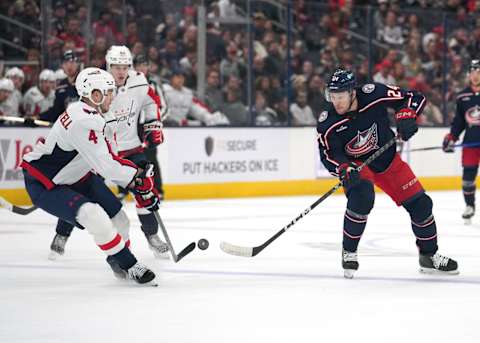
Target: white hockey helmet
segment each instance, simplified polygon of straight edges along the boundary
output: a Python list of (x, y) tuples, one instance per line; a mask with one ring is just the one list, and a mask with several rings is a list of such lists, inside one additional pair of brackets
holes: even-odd
[(14, 90), (14, 86), (13, 81), (7, 78), (4, 78), (0, 79), (0, 90), (4, 90), (6, 91), (13, 92)]
[(55, 72), (56, 79), (57, 81), (62, 80), (66, 78), (67, 78), (67, 76), (65, 72), (61, 67), (59, 70), (58, 68)]
[(113, 65), (127, 65), (131, 66), (133, 62), (132, 55), (128, 47), (122, 46), (112, 45), (108, 50), (105, 58), (107, 66), (107, 71)]
[(25, 77), (24, 73), (21, 69), (17, 67), (13, 67), (7, 71), (5, 75), (7, 78), (11, 78), (16, 76), (21, 78), (24, 79)]
[(39, 80), (42, 81), (51, 81), (55, 82), (56, 81), (56, 77), (55, 72), (49, 69), (44, 69), (39, 75)]
[[(101, 105), (104, 101), (105, 97), (110, 90), (115, 90), (115, 82), (113, 76), (109, 73), (101, 69), (93, 67), (89, 67), (81, 71), (77, 76), (75, 83), (76, 90), (80, 97), (84, 97), (88, 99), (97, 105)], [(100, 90), (104, 96), (102, 99), (102, 102), (98, 103), (94, 102), (91, 97), (94, 90)]]

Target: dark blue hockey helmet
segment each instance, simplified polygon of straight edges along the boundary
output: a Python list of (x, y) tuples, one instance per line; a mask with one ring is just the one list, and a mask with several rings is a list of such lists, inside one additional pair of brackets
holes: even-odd
[(338, 92), (349, 91), (355, 88), (356, 82), (355, 76), (352, 71), (340, 68), (338, 68), (333, 74), (330, 79), (327, 85), (327, 88), (330, 93), (334, 93)]
[(472, 59), (469, 68), (470, 71), (476, 70), (479, 70), (480, 68), (480, 60), (478, 59)]

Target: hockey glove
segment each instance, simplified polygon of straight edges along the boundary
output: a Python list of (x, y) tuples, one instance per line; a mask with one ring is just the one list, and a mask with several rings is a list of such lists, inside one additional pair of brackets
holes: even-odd
[(453, 153), (454, 151), (454, 144), (457, 139), (450, 133), (448, 133), (444, 138), (442, 146), (442, 150), (447, 153)]
[(416, 122), (417, 117), (415, 112), (411, 109), (404, 108), (397, 112), (395, 116), (397, 123), (397, 131), (403, 141), (408, 141), (418, 130), (418, 126)]
[(24, 120), (24, 126), (29, 127), (36, 127), (39, 125), (35, 124), (35, 119), (31, 117), (25, 117)]
[(144, 195), (148, 194), (153, 190), (154, 186), (154, 182), (153, 178), (154, 172), (153, 173), (154, 165), (145, 161), (143, 161), (137, 164), (140, 167), (136, 177), (135, 176), (134, 182), (132, 186), (134, 195)]
[(341, 182), (345, 189), (348, 189), (356, 185), (360, 180), (360, 174), (358, 170), (356, 169), (357, 167), (355, 164), (350, 162), (351, 163), (344, 163), (340, 165), (337, 169), (339, 176)]
[(151, 212), (156, 211), (159, 209), (160, 199), (158, 193), (155, 189), (153, 189), (147, 193), (141, 194), (135, 194), (135, 198), (137, 205), (137, 207), (146, 209), (147, 210)]
[(153, 121), (144, 124), (144, 140), (147, 144), (148, 147), (155, 147), (163, 143), (164, 139), (162, 128), (162, 123), (158, 121)]

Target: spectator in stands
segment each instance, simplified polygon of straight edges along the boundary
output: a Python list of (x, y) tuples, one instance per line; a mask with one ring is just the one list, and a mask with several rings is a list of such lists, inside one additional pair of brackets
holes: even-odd
[(396, 84), (396, 80), (394, 78), (391, 74), (392, 69), (393, 65), (391, 64), (393, 63), (386, 59), (376, 66), (377, 72), (378, 73), (375, 73), (373, 77), (373, 81), (385, 84)]
[(80, 22), (76, 16), (72, 16), (67, 19), (66, 31), (58, 35), (58, 37), (65, 42), (68, 41), (73, 41), (75, 46), (74, 50), (77, 55), (80, 56), (82, 61), (85, 61), (86, 43), (85, 39), (81, 36), (80, 31)]
[(227, 48), (227, 56), (221, 60), (220, 65), (221, 78), (223, 82), (228, 79), (231, 75), (238, 77), (244, 76), (246, 73), (246, 67), (240, 59), (238, 55), (238, 49), (236, 43), (230, 42)]
[(141, 41), (139, 33), (137, 24), (134, 20), (130, 20), (127, 25), (127, 27), (126, 42), (127, 46), (133, 47), (134, 44), (140, 41)]
[(296, 97), (296, 101), (290, 105), (290, 111), (292, 114), (292, 125), (298, 126), (307, 125), (316, 125), (316, 120), (310, 107), (307, 103), (307, 93), (302, 91), (298, 93)]
[(64, 1), (59, 0), (54, 2), (53, 9), (53, 17), (51, 25), (52, 31), (52, 35), (54, 36), (58, 36), (64, 33), (65, 29), (66, 7), (66, 3), (65, 5)]
[[(93, 37), (95, 40), (99, 37), (103, 37), (106, 41), (108, 46), (119, 43), (124, 40), (120, 32), (119, 33), (114, 22), (112, 19), (112, 14), (107, 10), (102, 10), (99, 15), (99, 19), (93, 23), (92, 29)], [(127, 25), (127, 44), (130, 45), (134, 43), (130, 41), (132, 32), (131, 21)]]
[(273, 109), (268, 106), (266, 97), (261, 91), (255, 92), (255, 104), (254, 108), (255, 120), (255, 125), (260, 126), (271, 126), (275, 125), (279, 122), (277, 114)]
[(310, 80), (308, 84), (308, 104), (310, 108), (311, 108), (315, 118), (317, 118), (321, 111), (325, 109), (327, 103), (323, 94), (323, 89), (325, 88), (325, 84), (322, 78), (319, 74), (314, 74)]
[(389, 10), (386, 15), (385, 24), (378, 32), (380, 40), (388, 44), (398, 47), (404, 43), (403, 33), (401, 28), (397, 22), (397, 16), (395, 12), (391, 10)]
[(12, 113), (10, 115), (21, 116), (22, 112), (21, 106), (23, 97), (22, 88), (25, 78), (24, 72), (17, 67), (13, 67), (6, 72), (5, 76), (12, 81), (14, 85), (14, 89), (11, 95), (8, 100)]
[(249, 112), (247, 107), (242, 103), (238, 93), (232, 90), (227, 90), (225, 97), (226, 99), (223, 105), (223, 112), (228, 119), (231, 125), (236, 126), (243, 126), (249, 124)]
[[(16, 116), (16, 114), (11, 106), (11, 101), (10, 103), (9, 99), (12, 95), (12, 94), (15, 89), (13, 82), (10, 79), (6, 78), (2, 78), (4, 79), (0, 79), (0, 116)], [(0, 120), (0, 124), (2, 123)]]
[(38, 117), (40, 113), (46, 111), (53, 106), (55, 95), (56, 77), (53, 71), (48, 69), (44, 69), (39, 76), (39, 82), (38, 86), (34, 86), (27, 91), (23, 99), (23, 105), (24, 113), (25, 117)]
[[(209, 71), (207, 77), (207, 83), (205, 91), (205, 100), (206, 104), (213, 112), (218, 111), (224, 112), (223, 110), (224, 104), (223, 95), (222, 91), (220, 87), (220, 77), (218, 71), (213, 69)], [(230, 118), (229, 114), (225, 110), (225, 114)], [(233, 124), (232, 120), (230, 120), (232, 123)]]

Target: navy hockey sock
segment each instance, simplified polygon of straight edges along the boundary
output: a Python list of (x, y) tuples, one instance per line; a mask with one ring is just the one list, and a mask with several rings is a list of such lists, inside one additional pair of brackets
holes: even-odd
[(56, 232), (56, 233), (62, 236), (68, 237), (70, 236), (72, 231), (73, 231), (74, 225), (60, 219), (57, 221)]
[(477, 175), (478, 167), (465, 167), (463, 170), (462, 182), (462, 186), (463, 194), (466, 205), (470, 206), (475, 207), (475, 196), (476, 188), (475, 179)]
[(138, 216), (141, 223), (141, 228), (145, 235), (148, 236), (159, 233), (158, 232), (158, 224), (155, 217), (153, 213), (148, 213), (150, 214), (139, 214)]
[(437, 233), (435, 220), (432, 211), (433, 204), (430, 198), (424, 193), (418, 197), (404, 204), (405, 209), (409, 212), (411, 218), (412, 228), (414, 234), (416, 238), (416, 243), (421, 254), (426, 255), (432, 255), (438, 250), (437, 239)]
[(343, 247), (345, 251), (353, 252), (357, 251), (358, 245), (363, 233), (366, 226), (368, 215), (363, 215), (356, 213), (352, 211), (347, 208), (344, 217), (343, 243)]
[(125, 247), (117, 253), (110, 256), (115, 259), (121, 268), (126, 271), (131, 268), (131, 267), (137, 263), (137, 259), (135, 257), (127, 247)]

